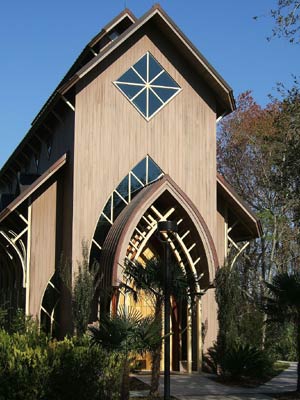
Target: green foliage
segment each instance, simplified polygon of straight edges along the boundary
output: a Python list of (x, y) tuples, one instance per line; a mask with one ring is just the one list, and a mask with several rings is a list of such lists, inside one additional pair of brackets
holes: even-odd
[(227, 266), (225, 266), (218, 270), (215, 278), (216, 292), (216, 299), (218, 306), (218, 317), (219, 325), (218, 342), (219, 350), (225, 353), (228, 346), (236, 341), (239, 336), (237, 318), (240, 314), (240, 308), (243, 301), (240, 285), (239, 276), (236, 270), (232, 270)]
[(212, 347), (209, 348), (206, 353), (203, 357), (203, 370), (207, 372), (215, 374), (219, 374), (221, 371), (221, 366), (220, 368), (221, 360), (222, 360), (224, 356), (224, 352), (222, 348), (218, 343), (219, 342), (215, 342)]
[[(164, 265), (161, 259), (154, 257), (143, 265), (137, 262), (133, 262), (126, 260), (124, 272), (124, 275), (129, 285), (124, 285), (125, 289), (133, 295), (136, 301), (138, 296), (141, 291), (146, 292), (148, 296), (152, 296), (155, 304), (157, 298), (163, 299), (164, 293)], [(191, 277), (190, 277), (185, 274), (177, 263), (170, 263), (169, 267), (171, 271), (170, 276), (170, 294), (178, 300), (187, 298), (187, 289), (192, 287)]]
[(101, 345), (105, 349), (109, 351), (118, 351), (124, 353), (128, 356), (128, 353), (135, 353), (142, 354), (148, 351), (151, 352), (155, 351), (161, 344), (162, 340), (161, 335), (160, 326), (152, 315), (142, 318), (141, 314), (136, 309), (132, 308), (125, 312), (125, 308), (120, 308), (117, 314), (112, 316), (106, 316), (100, 323), (100, 327), (90, 326), (89, 330), (91, 334), (91, 340), (93, 344)]
[(86, 399), (95, 400), (100, 398), (104, 400), (115, 400), (119, 398), (121, 376), (123, 361), (123, 356), (116, 352), (109, 354), (99, 347), (90, 346), (89, 338), (85, 337), (81, 339), (75, 338), (65, 339), (60, 342), (50, 340), (44, 336), (37, 336), (31, 332), (10, 334), (0, 329), (0, 400), (42, 400), (46, 399), (69, 400)]
[(49, 390), (45, 397), (48, 399), (59, 400), (100, 399), (109, 399), (116, 398), (120, 384), (121, 366), (120, 357), (117, 353), (110, 355), (98, 347), (90, 346), (88, 339), (79, 340), (75, 339), (66, 339), (61, 342), (51, 342), (48, 349), (49, 362), (51, 366), (48, 383)]
[[(270, 283), (273, 276), (283, 272), (294, 272), (299, 270), (300, 252), (299, 242), (300, 236), (300, 171), (299, 153), (300, 149), (300, 91), (299, 82), (295, 81), (293, 87), (288, 90), (280, 84), (278, 88), (278, 98), (272, 98), (270, 103), (264, 109), (255, 102), (249, 91), (239, 96), (237, 110), (220, 122), (218, 133), (218, 159), (220, 172), (224, 174), (240, 195), (245, 199), (260, 218), (263, 229), (263, 235), (251, 243), (234, 264), (233, 276), (229, 281), (236, 279), (236, 291), (226, 286), (221, 290), (221, 300), (220, 320), (220, 339), (229, 343), (237, 338), (243, 343), (266, 348), (274, 355), (280, 356), (285, 348), (289, 357), (293, 357), (295, 346), (291, 346), (292, 333), (287, 324), (277, 325), (272, 328), (266, 325), (266, 310), (259, 307), (266, 293), (265, 281)], [(280, 313), (277, 305), (269, 303), (269, 309), (273, 308), (278, 313), (273, 313), (272, 319), (278, 321), (280, 314), (286, 320), (285, 312), (290, 315), (290, 307), (285, 304)], [(277, 4), (284, 5), (295, 3), (294, 0), (281, 1)], [(233, 304), (227, 305), (231, 298)]]
[(91, 340), (94, 345), (99, 345), (110, 351), (120, 351), (128, 355), (128, 353), (139, 349), (139, 344), (136, 337), (137, 328), (142, 318), (141, 314), (136, 310), (132, 308), (128, 312), (123, 308), (119, 308), (117, 315), (106, 315), (100, 322), (99, 327), (94, 326), (88, 327), (91, 334)]
[(24, 332), (26, 328), (26, 326), (29, 322), (30, 318), (25, 318), (25, 314), (24, 309), (20, 308), (13, 309), (9, 307), (8, 302), (7, 304), (0, 306), (0, 329), (4, 329), (12, 333), (17, 332)]
[[(137, 302), (139, 294), (146, 294), (149, 300), (151, 298), (154, 310), (154, 321), (149, 325), (145, 322), (144, 328), (139, 324), (140, 333), (144, 340), (145, 349), (151, 353), (151, 362), (152, 366), (150, 395), (154, 396), (158, 395), (159, 380), (160, 374), (160, 365), (162, 342), (162, 306), (164, 299), (164, 264), (160, 258), (153, 258), (147, 261), (145, 265), (135, 262), (128, 261), (125, 265), (124, 274), (127, 283), (123, 285), (125, 290), (131, 294)], [(197, 294), (195, 288), (195, 277), (191, 275), (186, 275), (182, 270), (178, 264), (175, 262), (169, 264), (170, 270), (170, 295), (174, 297), (177, 301), (190, 299), (193, 302)]]
[(98, 269), (98, 264), (95, 262), (90, 269), (89, 262), (89, 253), (87, 244), (84, 241), (82, 244), (82, 261), (78, 265), (78, 273), (75, 279), (72, 297), (72, 307), (74, 324), (76, 333), (78, 336), (82, 336), (86, 332), (89, 321), (91, 309), (91, 305), (95, 292), (97, 286), (96, 279), (96, 273)]
[(269, 318), (269, 321), (274, 321), (283, 323), (285, 322), (289, 322), (293, 324), (296, 332), (295, 339), (295, 348), (297, 353), (298, 371), (297, 390), (300, 391), (300, 370), (299, 366), (300, 360), (300, 272), (296, 272), (292, 273), (282, 273), (278, 274), (273, 277), (272, 283), (266, 283), (268, 290), (268, 294), (264, 299), (264, 309)]
[(272, 283), (265, 282), (269, 292), (269, 293), (264, 299), (264, 309), (271, 321), (276, 321), (280, 322), (289, 321), (298, 324), (300, 321), (300, 272), (296, 272), (292, 274), (283, 273), (278, 274), (273, 277)]
[(0, 329), (5, 329), (7, 325), (8, 311), (7, 309), (2, 306), (0, 306)]
[(143, 353), (147, 352), (152, 353), (159, 349), (162, 343), (161, 330), (161, 324), (152, 316), (148, 316), (141, 319), (138, 325), (135, 333), (136, 341), (138, 345), (138, 353)]
[(268, 352), (262, 350), (254, 346), (237, 342), (231, 342), (228, 346), (225, 353), (222, 347), (216, 343), (215, 345), (208, 350), (208, 354), (205, 356), (204, 361), (205, 367), (208, 371), (235, 379), (259, 377), (260, 378), (268, 374), (272, 367), (273, 361)]
[(93, 326), (89, 328), (92, 343), (101, 347), (112, 353), (117, 351), (123, 355), (123, 361), (122, 365), (123, 369), (122, 375), (121, 396), (122, 399), (129, 399), (129, 382), (130, 362), (133, 361), (134, 355), (143, 353), (146, 351), (152, 351), (161, 345), (160, 325), (158, 325), (155, 319), (150, 317), (142, 318), (141, 314), (136, 310), (132, 308), (127, 311), (121, 307), (116, 315), (108, 315), (100, 321), (99, 327)]
[(268, 324), (267, 329), (267, 337), (266, 341), (265, 346), (272, 355), (273, 358), (277, 360), (294, 361), (297, 359), (297, 353), (295, 344), (296, 342), (296, 331), (295, 326), (291, 323), (285, 323), (285, 324), (273, 322)]
[(2, 330), (0, 334), (0, 400), (35, 400), (43, 398), (47, 384), (47, 378), (49, 373), (49, 369), (47, 361), (47, 352), (44, 346), (40, 345), (31, 346), (28, 342), (26, 335), (17, 333), (10, 335), (6, 332)]
[(217, 342), (208, 352), (205, 362), (206, 368), (213, 372), (218, 373), (236, 378), (256, 376), (257, 377), (266, 373), (271, 364), (270, 359), (270, 351), (262, 351), (262, 333), (264, 325), (263, 313), (256, 306), (254, 302), (249, 300), (246, 290), (243, 285), (243, 275), (239, 269), (238, 263), (231, 271), (227, 265), (217, 272), (215, 283), (216, 283), (216, 298), (218, 305), (218, 310), (219, 330)]
[(262, 350), (247, 344), (234, 343), (228, 348), (224, 357), (221, 362), (221, 367), (224, 374), (229, 376), (233, 378), (252, 377), (261, 377), (265, 375), (271, 369), (272, 363), (267, 353), (262, 351)]

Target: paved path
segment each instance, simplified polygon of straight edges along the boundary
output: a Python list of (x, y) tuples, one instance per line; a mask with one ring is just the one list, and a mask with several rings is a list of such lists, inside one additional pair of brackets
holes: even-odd
[(265, 384), (257, 388), (258, 391), (266, 393), (277, 393), (289, 391), (295, 391), (297, 383), (297, 362), (290, 362), (290, 367), (274, 378)]
[[(209, 378), (209, 374), (171, 374), (171, 394), (180, 400), (222, 400), (220, 399), (237, 400), (241, 399), (250, 400), (267, 400), (272, 398), (272, 393), (276, 393), (288, 391), (292, 391), (296, 389), (297, 371), (297, 363), (290, 363), (290, 367), (267, 383), (256, 388), (246, 388), (235, 386), (225, 386)], [(148, 384), (150, 383), (150, 375), (138, 375), (138, 378)], [(160, 392), (163, 393), (163, 378), (161, 378)]]

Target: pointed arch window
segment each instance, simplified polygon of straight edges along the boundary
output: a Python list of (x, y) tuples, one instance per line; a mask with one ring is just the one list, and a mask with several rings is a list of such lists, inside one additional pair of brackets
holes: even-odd
[(181, 88), (171, 76), (165, 70), (152, 55), (149, 51), (140, 59), (122, 75), (119, 79), (114, 82), (115, 86), (120, 90), (136, 109), (148, 120), (149, 120), (173, 98), (180, 92)]
[(160, 168), (148, 154), (147, 156), (138, 163), (123, 179), (111, 194), (102, 211), (99, 219), (97, 225), (92, 242), (93, 243), (90, 258), (91, 261), (99, 258), (102, 246), (109, 230), (120, 213), (132, 200), (141, 189), (151, 183), (161, 178), (164, 174)]

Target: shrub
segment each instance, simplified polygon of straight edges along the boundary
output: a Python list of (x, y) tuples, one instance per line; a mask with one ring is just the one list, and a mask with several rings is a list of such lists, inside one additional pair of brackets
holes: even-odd
[(95, 260), (91, 266), (89, 264), (89, 255), (88, 244), (83, 241), (82, 244), (82, 259), (80, 263), (78, 263), (78, 273), (75, 279), (72, 295), (72, 308), (75, 331), (78, 336), (82, 336), (87, 330), (88, 324), (90, 319), (91, 305), (96, 290), (99, 283), (99, 278), (97, 281), (97, 272), (99, 269), (99, 265)]
[(50, 340), (45, 336), (38, 336), (35, 331), (23, 334), (19, 333), (10, 334), (0, 329), (0, 400), (78, 400), (99, 400), (115, 400), (119, 398), (123, 358), (119, 353), (109, 354), (98, 346), (90, 346), (90, 341), (86, 336), (81, 339), (74, 338), (65, 339), (61, 342)]
[(209, 348), (203, 358), (203, 370), (210, 373), (219, 374), (221, 371), (221, 362), (224, 355), (222, 349), (222, 348), (216, 341), (213, 346)]
[(222, 361), (222, 367), (223, 373), (232, 377), (232, 378), (251, 377), (262, 377), (271, 369), (272, 363), (267, 353), (253, 346), (246, 344), (242, 344), (234, 343), (226, 352), (224, 358)]
[(293, 361), (297, 360), (297, 353), (295, 343), (296, 334), (297, 332), (294, 326), (290, 323), (281, 324), (274, 322), (267, 325), (267, 337), (266, 346), (273, 355), (274, 359), (288, 361)]
[(224, 353), (222, 347), (216, 344), (208, 350), (207, 354), (204, 358), (205, 367), (208, 371), (230, 377), (234, 379), (240, 379), (244, 377), (263, 377), (269, 372), (272, 366), (273, 362), (271, 358), (267, 352), (250, 345), (236, 342), (230, 345)]
[(58, 342), (52, 341), (49, 345), (49, 362), (51, 366), (51, 370), (48, 383), (49, 389), (46, 398), (50, 400), (64, 400), (101, 399), (105, 400), (118, 398), (120, 387), (121, 365), (118, 354), (110, 355), (100, 348), (95, 346), (90, 346), (87, 338), (84, 338), (80, 341), (75, 338)]
[(37, 346), (33, 347), (28, 345), (26, 335), (17, 333), (10, 336), (9, 334), (2, 330), (0, 333), (0, 400), (35, 400), (42, 399), (44, 395), (48, 377), (49, 371), (47, 360), (47, 353), (45, 348), (41, 346)]

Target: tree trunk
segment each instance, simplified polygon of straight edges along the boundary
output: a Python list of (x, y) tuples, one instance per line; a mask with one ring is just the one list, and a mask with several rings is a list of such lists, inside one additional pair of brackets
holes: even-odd
[[(158, 347), (151, 354), (152, 363), (151, 370), (151, 375), (150, 396), (153, 397), (157, 397), (159, 396), (159, 392), (158, 390), (159, 386), (160, 372), (160, 367), (162, 347), (162, 341), (160, 341), (160, 343)], [(161, 297), (156, 299), (155, 308), (155, 319), (160, 325), (160, 336), (162, 336), (162, 301)]]
[(160, 345), (156, 350), (156, 351), (152, 353), (151, 358), (152, 356), (152, 367), (151, 376), (150, 395), (152, 397), (159, 397), (159, 386), (160, 372), (161, 352), (162, 349)]
[(129, 398), (129, 381), (130, 363), (127, 356), (126, 359), (124, 361), (123, 372), (121, 388), (121, 400), (128, 400)]

